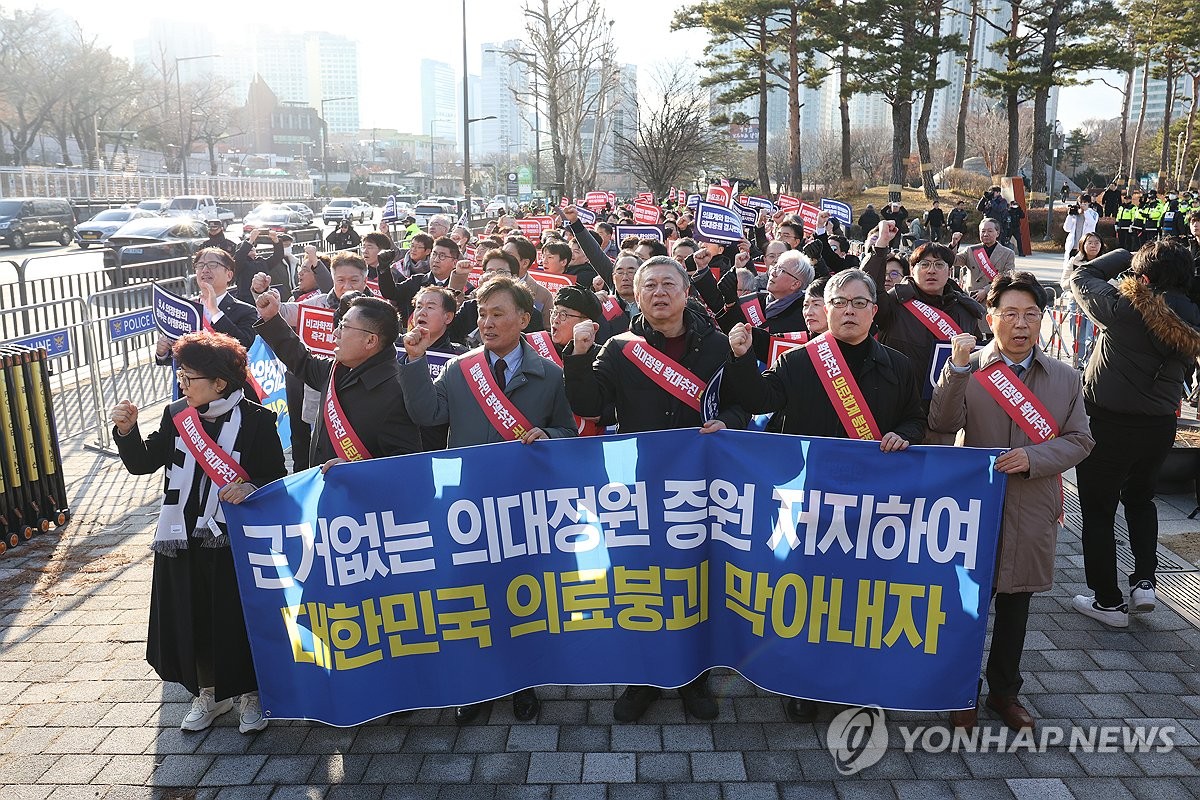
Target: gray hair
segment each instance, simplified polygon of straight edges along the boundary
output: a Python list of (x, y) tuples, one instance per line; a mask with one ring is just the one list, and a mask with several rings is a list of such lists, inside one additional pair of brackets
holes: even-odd
[(850, 269), (837, 272), (827, 280), (824, 290), (824, 299), (827, 305), (842, 287), (851, 282), (858, 281), (862, 282), (867, 286), (871, 302), (877, 302), (877, 290), (875, 282), (867, 273), (859, 269)]
[(670, 256), (654, 256), (641, 264), (634, 276), (634, 285), (635, 291), (640, 291), (645, 272), (651, 268), (662, 266), (672, 267), (678, 274), (683, 282), (685, 292), (690, 287), (691, 279), (684, 266)]
[(739, 295), (747, 294), (755, 291), (755, 287), (757, 276), (755, 272), (746, 268), (738, 268), (736, 271)]
[(443, 214), (435, 214), (428, 220), (427, 227), (431, 226), (435, 223), (439, 223), (449, 230), (453, 224), (449, 215)]
[(799, 250), (789, 250), (779, 255), (775, 264), (776, 268), (785, 269), (799, 277), (802, 289), (811, 283), (815, 276), (815, 269), (810, 259)]

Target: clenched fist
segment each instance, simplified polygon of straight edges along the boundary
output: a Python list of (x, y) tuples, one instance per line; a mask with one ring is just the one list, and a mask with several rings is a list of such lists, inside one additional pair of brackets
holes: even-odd
[(728, 335), (728, 339), (730, 347), (735, 357), (740, 357), (746, 354), (750, 350), (752, 343), (752, 336), (750, 327), (745, 323), (737, 323), (730, 331)]
[(117, 430), (119, 434), (123, 436), (128, 434), (136, 424), (138, 416), (138, 408), (130, 400), (122, 400), (114, 406), (110, 413), (110, 418)]
[(599, 327), (598, 323), (593, 322), (589, 320), (585, 320), (574, 325), (573, 330), (573, 352), (578, 355), (588, 352), (594, 343), (596, 333)]
[(970, 356), (977, 344), (977, 340), (975, 336), (969, 333), (960, 333), (951, 338), (952, 353), (951, 358), (952, 363), (958, 367), (966, 367), (969, 363)]
[(280, 300), (278, 294), (273, 290), (268, 290), (258, 295), (256, 299), (256, 304), (260, 317), (265, 321), (272, 319), (279, 313), (280, 305)]

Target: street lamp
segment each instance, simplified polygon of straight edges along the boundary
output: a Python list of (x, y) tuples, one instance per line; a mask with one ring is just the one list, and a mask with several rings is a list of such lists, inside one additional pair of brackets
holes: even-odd
[(321, 118), (322, 126), (322, 159), (324, 174), (325, 192), (329, 193), (328, 149), (327, 145), (328, 133), (328, 127), (325, 112), (325, 105), (330, 102), (349, 100), (355, 98), (352, 96), (340, 96), (342, 97), (325, 98), (320, 101)]
[(189, 194), (188, 171), (188, 156), (190, 149), (184, 133), (184, 121), (182, 105), (182, 92), (179, 66), (180, 62), (221, 57), (220, 54), (207, 54), (197, 56), (175, 57), (175, 73), (177, 88), (177, 99), (180, 129), (180, 154), (182, 165), (183, 195)]
[(1052, 241), (1053, 204), (1054, 193), (1053, 188), (1053, 181), (1058, 155), (1059, 138), (1061, 137), (1061, 124), (1060, 120), (1055, 120), (1052, 126), (1048, 125), (1050, 129), (1050, 157), (1047, 164), (1047, 179), (1046, 183), (1047, 203), (1046, 233), (1043, 241)]

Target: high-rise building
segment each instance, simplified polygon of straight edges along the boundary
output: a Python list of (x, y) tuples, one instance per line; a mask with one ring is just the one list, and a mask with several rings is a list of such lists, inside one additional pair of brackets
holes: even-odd
[(493, 120), (484, 120), (474, 125), (472, 144), (481, 156), (496, 156), (512, 162), (533, 149), (535, 124), (534, 75), (525, 63), (509, 54), (523, 51), (524, 47), (520, 39), (482, 45), (482, 68), (477, 95), (478, 105), (473, 113), (480, 117), (494, 116)]
[[(1165, 116), (1166, 104), (1166, 78), (1154, 78), (1154, 71), (1160, 65), (1152, 65), (1151, 75), (1147, 83), (1145, 95), (1145, 123), (1153, 128), (1161, 126)], [(1135, 69), (1133, 80), (1133, 89), (1130, 101), (1130, 118), (1136, 120), (1141, 113), (1143, 102), (1143, 68), (1140, 64)], [(1190, 99), (1188, 86), (1177, 83), (1172, 116), (1175, 121), (1186, 115), (1189, 109)]]
[(331, 133), (349, 133), (359, 130), (359, 106), (358, 45), (354, 40), (322, 32), (304, 34), (309, 82), (308, 95), (301, 99), (321, 111), (321, 100), (338, 97), (346, 99), (325, 104), (323, 114)]
[(459, 111), (461, 103), (458, 93), (459, 89), (454, 70), (449, 64), (429, 59), (422, 59), (420, 67), (420, 81), (422, 120), (422, 131), (433, 136), (454, 139), (460, 134)]

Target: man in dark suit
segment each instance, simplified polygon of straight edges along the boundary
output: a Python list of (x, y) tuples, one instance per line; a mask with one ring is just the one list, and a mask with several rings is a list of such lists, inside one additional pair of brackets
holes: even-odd
[[(223, 250), (213, 247), (201, 249), (195, 253), (193, 265), (199, 290), (198, 300), (204, 308), (205, 318), (214, 331), (227, 334), (238, 340), (244, 347), (249, 348), (253, 343), (255, 336), (253, 325), (258, 316), (254, 307), (238, 299), (228, 290), (234, 274), (234, 262), (232, 257)], [(156, 361), (160, 364), (171, 364), (171, 341), (160, 334), (156, 347)]]

